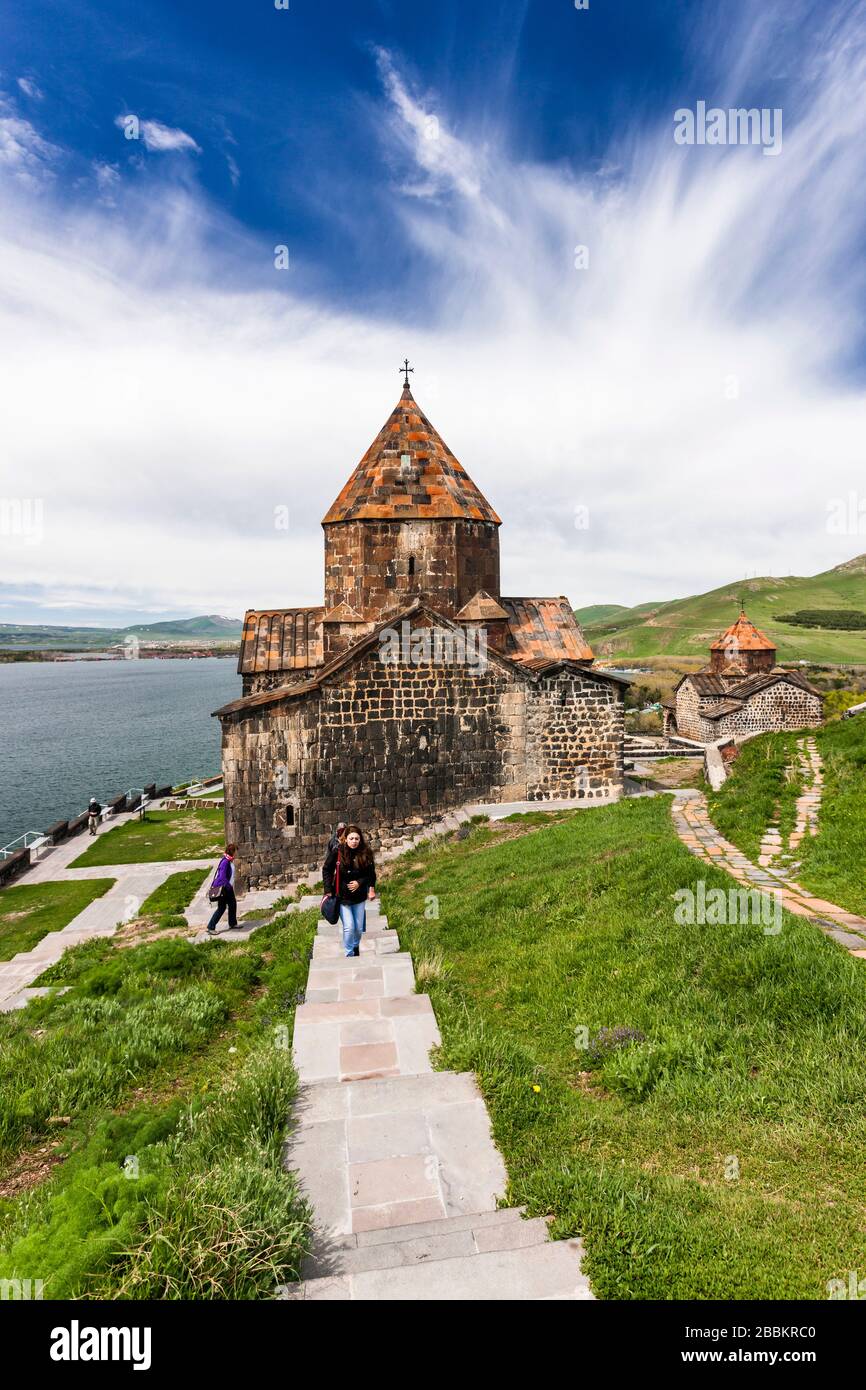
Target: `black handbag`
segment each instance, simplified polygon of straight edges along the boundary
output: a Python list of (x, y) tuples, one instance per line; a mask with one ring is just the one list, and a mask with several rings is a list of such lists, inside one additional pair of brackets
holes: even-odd
[[(215, 886), (216, 878), (215, 874), (215, 879), (208, 888), (207, 897), (208, 901), (212, 903), (218, 903), (224, 895), (227, 885)], [(216, 873), (219, 873), (219, 865)]]
[(336, 866), (334, 893), (323, 895), (320, 907), (321, 914), (328, 923), (334, 925), (340, 920), (339, 886), (339, 852), (338, 850)]

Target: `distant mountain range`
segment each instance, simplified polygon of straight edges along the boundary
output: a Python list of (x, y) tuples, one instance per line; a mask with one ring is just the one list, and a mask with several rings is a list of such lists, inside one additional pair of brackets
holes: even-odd
[[(575, 612), (598, 659), (622, 658), (704, 656), (710, 643), (736, 619), (741, 599), (751, 620), (777, 644), (779, 660), (804, 660), (819, 663), (866, 664), (866, 629), (845, 630), (842, 624), (866, 612), (866, 555), (860, 555), (815, 577), (769, 577), (736, 581), (706, 593), (664, 603), (644, 603), (632, 608), (615, 605), (592, 605)], [(794, 622), (784, 620), (802, 613), (804, 617)]]
[(0, 651), (59, 650), (67, 651), (96, 650), (122, 645), (133, 636), (143, 643), (185, 645), (230, 645), (239, 642), (243, 626), (242, 620), (215, 615), (207, 615), (192, 618), (133, 625), (121, 628), (70, 627), (32, 624), (0, 624)]

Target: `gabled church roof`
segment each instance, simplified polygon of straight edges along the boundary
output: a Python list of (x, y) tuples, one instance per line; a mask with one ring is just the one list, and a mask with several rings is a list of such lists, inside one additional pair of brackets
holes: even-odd
[[(315, 674), (305, 680), (263, 691), (234, 700), (213, 712), (215, 717), (225, 718), (244, 715), (286, 700), (302, 699), (320, 688), (324, 682), (332, 679), (376, 645), (382, 632), (397, 625), (404, 618), (421, 616), (444, 628), (459, 632), (459, 624), (434, 609), (423, 598), (416, 598), (394, 610), (368, 633), (316, 669)], [(585, 659), (569, 651), (545, 649), (534, 655), (519, 647), (517, 652), (504, 653), (488, 648), (488, 658), (505, 669), (521, 673), (524, 679), (536, 680), (559, 668), (579, 669), (582, 676), (613, 686), (630, 685), (629, 679), (584, 663)], [(513, 600), (503, 600), (503, 605), (567, 603), (567, 600)], [(570, 647), (572, 643), (560, 643), (560, 647)]]
[(508, 631), (513, 644), (511, 654), (515, 660), (527, 663), (538, 662), (547, 663), (554, 660), (565, 659), (581, 662), (593, 661), (593, 653), (575, 617), (569, 600), (563, 596), (556, 598), (501, 598), (500, 603), (508, 615)]
[(447, 519), (455, 518), (500, 524), (500, 519), (418, 406), (407, 386), (395, 408), (323, 519), (323, 525), (353, 520)]
[(508, 615), (502, 607), (487, 591), (480, 589), (456, 614), (456, 621), (493, 621), (506, 619)]

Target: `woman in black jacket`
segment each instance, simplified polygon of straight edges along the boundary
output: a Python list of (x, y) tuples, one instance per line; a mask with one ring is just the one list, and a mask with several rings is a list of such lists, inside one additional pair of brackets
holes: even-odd
[(343, 838), (337, 846), (329, 849), (323, 868), (323, 883), (327, 895), (335, 893), (339, 901), (344, 946), (346, 957), (358, 956), (361, 936), (365, 930), (366, 900), (375, 898), (376, 871), (373, 856), (358, 825), (349, 825)]

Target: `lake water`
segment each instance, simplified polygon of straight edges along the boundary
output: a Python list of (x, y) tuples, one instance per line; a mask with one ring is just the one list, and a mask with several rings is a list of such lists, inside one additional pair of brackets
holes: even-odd
[(77, 661), (0, 664), (0, 847), (28, 830), (41, 831), (58, 819), (68, 818), (85, 809), (91, 794), (103, 802), (122, 792), (156, 782), (162, 785), (217, 774), (220, 769), (220, 724), (210, 713), (242, 693), (235, 657), (168, 660)]

